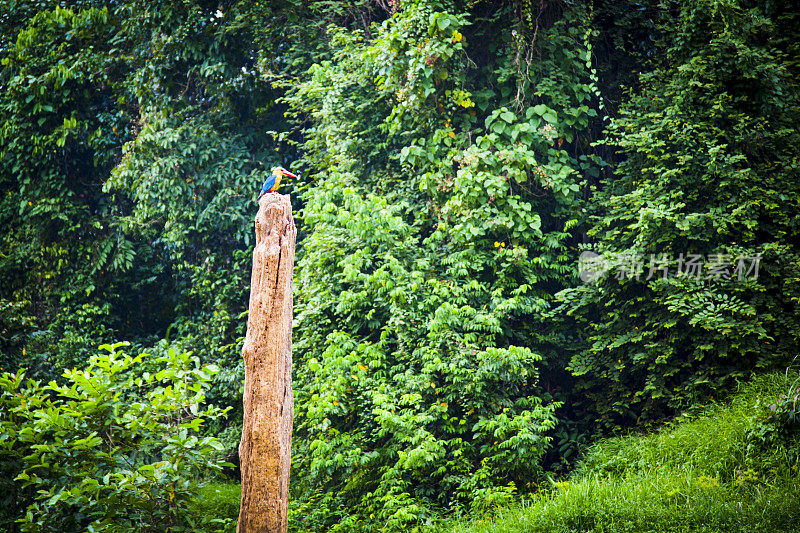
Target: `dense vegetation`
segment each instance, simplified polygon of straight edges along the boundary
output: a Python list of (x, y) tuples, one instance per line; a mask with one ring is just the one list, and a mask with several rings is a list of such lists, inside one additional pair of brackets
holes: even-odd
[[(569, 478), (558, 480), (548, 475), (535, 494), (510, 507), (495, 509), (480, 517), (449, 517), (417, 530), (422, 532), (449, 531), (453, 533), (587, 532), (760, 532), (796, 532), (800, 523), (800, 486), (797, 482), (800, 438), (796, 405), (800, 391), (800, 374), (773, 373), (760, 376), (737, 390), (733, 398), (724, 404), (700, 405), (682, 413), (657, 432), (602, 439), (593, 445)], [(239, 515), (239, 485), (212, 483), (202, 488), (202, 507), (210, 515), (233, 520)]]
[(493, 520), (462, 522), (446, 528), (440, 523), (433, 531), (446, 529), (454, 533), (479, 532), (505, 533), (538, 532), (739, 532), (795, 532), (800, 524), (800, 493), (796, 459), (800, 437), (796, 430), (797, 418), (789, 419), (785, 401), (787, 389), (796, 395), (800, 380), (797, 375), (770, 374), (758, 378), (738, 392), (730, 404), (710, 406), (699, 414), (683, 412), (673, 424), (654, 434), (607, 439), (593, 446), (569, 480), (553, 483), (525, 506), (507, 510)]
[[(255, 195), (272, 166), (281, 164), (302, 176), (281, 186), (293, 199), (298, 225), (294, 342), (296, 414), (293, 439), (292, 523), (298, 530), (405, 531), (448, 515), (490, 511), (542, 490), (571, 470), (584, 445), (609, 432), (656, 426), (679, 411), (731, 393), (738, 381), (791, 364), (800, 344), (800, 7), (768, 0), (501, 0), (271, 0), (158, 2), (18, 0), (0, 5), (0, 366), (0, 465), (3, 503), (0, 526), (63, 531), (118, 527), (145, 530), (227, 527), (224, 522), (204, 524), (192, 505), (198, 480), (235, 459), (241, 421), (241, 347), (247, 298)], [(797, 475), (795, 447), (779, 464)], [(798, 406), (782, 406), (793, 421)], [(595, 280), (587, 268), (608, 270)]]

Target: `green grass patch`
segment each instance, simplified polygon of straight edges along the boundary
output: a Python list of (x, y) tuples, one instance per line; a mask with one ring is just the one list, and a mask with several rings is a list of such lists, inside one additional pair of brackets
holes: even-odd
[(220, 531), (231, 531), (231, 527), (235, 530), (239, 512), (241, 495), (241, 485), (237, 483), (223, 483), (215, 482), (203, 485), (199, 490), (198, 496), (193, 503), (193, 511), (199, 516), (204, 516), (216, 519)]
[(498, 512), (493, 519), (459, 523), (451, 528), (452, 533), (593, 532), (755, 532), (797, 532), (800, 522), (800, 492), (796, 484), (770, 485), (764, 484), (745, 487), (726, 486), (711, 478), (672, 473), (650, 473), (621, 479), (610, 477), (584, 478), (574, 482), (560, 484), (554, 492), (535, 499), (528, 505)]
[(704, 407), (700, 415), (684, 413), (673, 423), (653, 433), (606, 439), (593, 446), (584, 461), (569, 481), (554, 484), (552, 490), (541, 493), (523, 505), (498, 511), (489, 519), (452, 521), (438, 527), (455, 533), (508, 532), (595, 532), (800, 532), (800, 479), (797, 456), (800, 445), (800, 433), (795, 425), (790, 431), (774, 427), (770, 411), (791, 386), (791, 380), (781, 373), (758, 377), (743, 387), (727, 405)]
[(791, 451), (787, 446), (761, 446), (752, 438), (767, 410), (767, 406), (776, 402), (779, 395), (785, 392), (791, 381), (782, 372), (760, 376), (742, 386), (727, 405), (706, 406), (699, 417), (684, 412), (671, 424), (654, 433), (606, 439), (596, 444), (576, 471), (573, 478), (588, 474), (613, 474), (619, 476), (632, 472), (640, 472), (657, 469), (690, 472), (697, 476), (704, 475), (730, 482), (746, 470), (772, 468), (792, 462)]

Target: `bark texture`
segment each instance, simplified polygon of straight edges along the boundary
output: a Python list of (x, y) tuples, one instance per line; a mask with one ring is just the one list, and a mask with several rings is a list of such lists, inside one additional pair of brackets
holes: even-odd
[(287, 526), (290, 449), (293, 415), (293, 400), (291, 380), (292, 285), (296, 232), (289, 196), (272, 193), (263, 196), (259, 201), (259, 210), (255, 220), (256, 245), (254, 250), (247, 329), (243, 352), (245, 371), (243, 432), (239, 448), (242, 486), (241, 503), (237, 529), (238, 533), (287, 532)]

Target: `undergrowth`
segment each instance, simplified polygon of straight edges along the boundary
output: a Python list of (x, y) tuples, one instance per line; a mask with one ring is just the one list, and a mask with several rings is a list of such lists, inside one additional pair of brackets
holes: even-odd
[(240, 483), (223, 482), (207, 483), (200, 487), (198, 497), (193, 503), (193, 511), (199, 515), (210, 516), (216, 518), (217, 529), (214, 531), (224, 532), (235, 531), (238, 518), (241, 494), (241, 487)]
[[(453, 533), (583, 533), (677, 533), (800, 532), (800, 428), (798, 422), (798, 377), (787, 374), (770, 374), (755, 378), (744, 386), (724, 405), (698, 406), (697, 410), (680, 414), (674, 422), (653, 433), (604, 439), (593, 446), (568, 481), (552, 481), (552, 487), (519, 506), (497, 510), (483, 519), (448, 520), (429, 527), (424, 531), (449, 531)], [(240, 485), (228, 483), (213, 483), (202, 487), (195, 510), (220, 519), (221, 530), (235, 525), (239, 507)]]
[(507, 532), (660, 532), (800, 532), (800, 477), (798, 457), (800, 446), (797, 393), (799, 381), (796, 374), (762, 375), (741, 388), (727, 405), (703, 406), (699, 415), (683, 413), (671, 424), (654, 433), (606, 439), (595, 444), (568, 481), (552, 483), (552, 487), (520, 506), (501, 510), (482, 520), (448, 522), (446, 528), (454, 533)]

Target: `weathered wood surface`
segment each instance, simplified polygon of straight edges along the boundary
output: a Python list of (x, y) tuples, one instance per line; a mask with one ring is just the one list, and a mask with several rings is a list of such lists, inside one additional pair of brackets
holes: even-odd
[(259, 210), (255, 219), (256, 245), (254, 249), (247, 330), (243, 351), (245, 370), (243, 433), (239, 448), (242, 484), (241, 505), (237, 529), (238, 533), (287, 532), (287, 525), (290, 449), (293, 415), (293, 400), (291, 378), (292, 286), (296, 233), (289, 196), (272, 193), (263, 196), (259, 201)]

